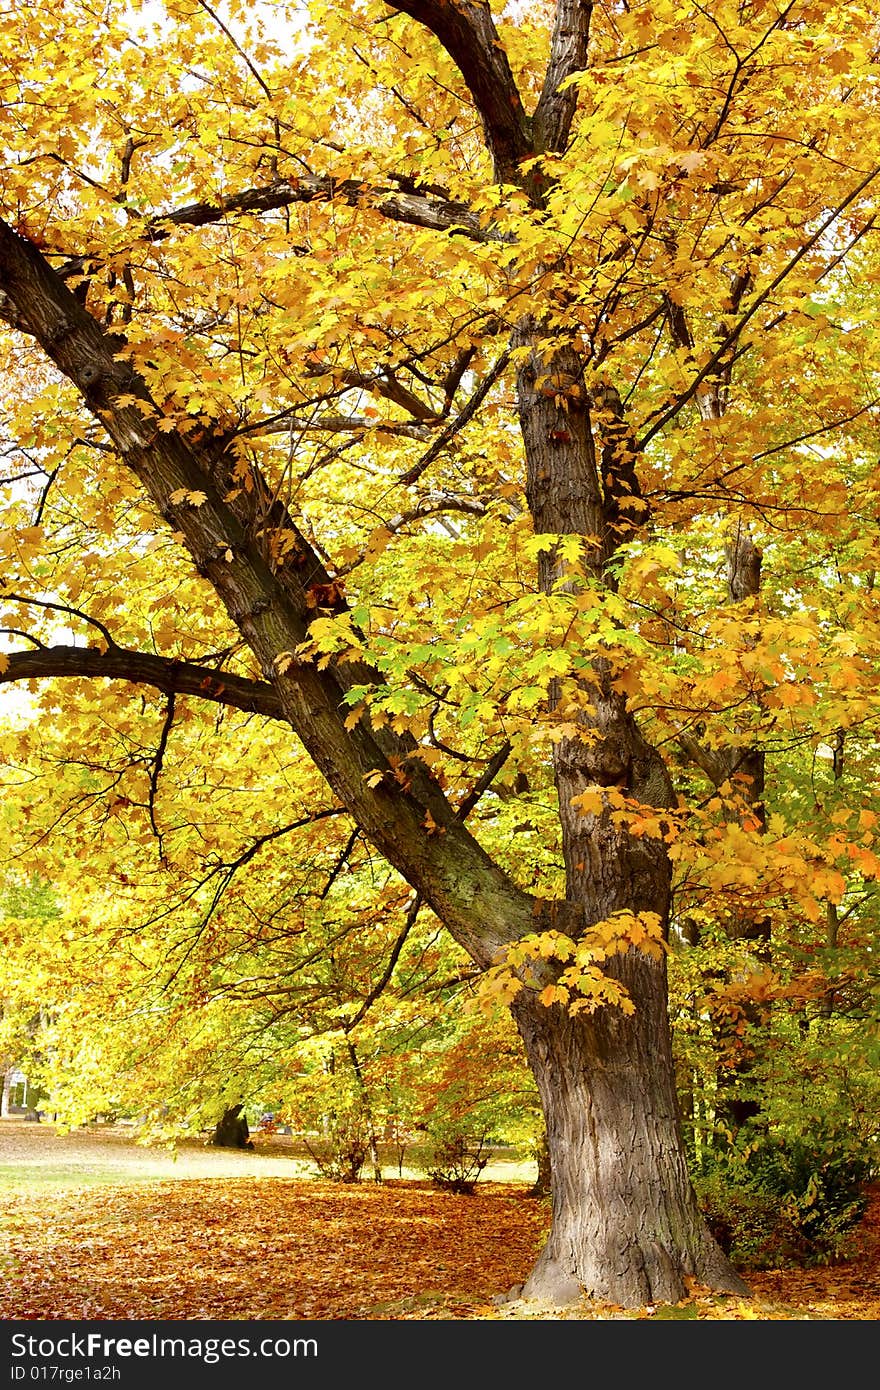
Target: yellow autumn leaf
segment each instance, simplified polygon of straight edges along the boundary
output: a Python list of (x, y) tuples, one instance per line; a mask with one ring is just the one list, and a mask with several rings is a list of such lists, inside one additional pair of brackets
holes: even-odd
[(555, 1004), (567, 1004), (569, 997), (569, 990), (563, 986), (557, 985), (549, 985), (540, 991), (538, 998), (542, 1004), (549, 1007)]

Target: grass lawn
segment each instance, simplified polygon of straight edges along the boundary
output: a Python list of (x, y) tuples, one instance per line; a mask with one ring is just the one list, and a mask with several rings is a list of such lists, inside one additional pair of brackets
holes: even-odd
[[(12, 1118), (0, 1120), (0, 1190), (110, 1184), (114, 1185), (170, 1179), (258, 1177), (315, 1178), (321, 1176), (303, 1144), (292, 1136), (254, 1134), (254, 1150), (217, 1149), (201, 1139), (186, 1140), (172, 1147), (141, 1145), (132, 1126), (97, 1124), (62, 1133), (51, 1123)], [(533, 1182), (535, 1165), (519, 1157), (511, 1150), (498, 1150), (483, 1171), (480, 1182)], [(380, 1146), (380, 1160), (385, 1178), (424, 1179), (425, 1169), (417, 1166), (419, 1151), (417, 1145), (406, 1151), (403, 1169), (399, 1170), (397, 1148)], [(368, 1179), (371, 1171), (365, 1168), (363, 1178)]]

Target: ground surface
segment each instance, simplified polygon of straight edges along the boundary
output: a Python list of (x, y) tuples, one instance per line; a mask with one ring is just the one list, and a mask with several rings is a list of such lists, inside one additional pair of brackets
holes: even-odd
[(429, 1319), (669, 1317), (712, 1319), (877, 1319), (880, 1315), (880, 1190), (875, 1191), (849, 1260), (821, 1270), (765, 1272), (751, 1276), (754, 1297), (749, 1300), (696, 1297), (675, 1309), (647, 1309), (635, 1314), (609, 1309), (546, 1310), (520, 1302), (496, 1307), (491, 1296), (524, 1278), (539, 1248), (549, 1219), (546, 1206), (527, 1195), (527, 1182), (482, 1181), (471, 1198), (437, 1190), (428, 1181), (404, 1180), (346, 1185), (322, 1183), (306, 1175), (315, 1170), (293, 1156), (291, 1141), (258, 1139), (255, 1152), (225, 1152), (193, 1142), (177, 1153), (142, 1148), (124, 1130), (104, 1128), (58, 1135), (52, 1125), (0, 1120), (0, 1316), (9, 1319), (392, 1319)]

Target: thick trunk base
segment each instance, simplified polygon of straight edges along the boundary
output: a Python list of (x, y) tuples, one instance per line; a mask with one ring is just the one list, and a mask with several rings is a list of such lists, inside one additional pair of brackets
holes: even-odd
[(542, 1098), (551, 1158), (552, 1228), (545, 1247), (518, 1296), (562, 1308), (585, 1299), (626, 1308), (682, 1301), (699, 1285), (718, 1292), (748, 1296), (749, 1289), (707, 1229), (689, 1178), (681, 1132), (665, 1009), (665, 967), (632, 951), (614, 962), (614, 972), (625, 981), (638, 1007), (633, 1017), (611, 1007), (573, 1017), (558, 1004), (548, 1009), (524, 991), (514, 1003), (514, 1013)]

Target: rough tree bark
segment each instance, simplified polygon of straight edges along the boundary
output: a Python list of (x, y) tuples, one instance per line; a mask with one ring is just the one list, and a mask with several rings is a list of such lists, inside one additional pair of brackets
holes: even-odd
[[(395, 778), (391, 757), (408, 759), (412, 745), (364, 721), (347, 730), (340, 701), (346, 687), (364, 676), (356, 669), (299, 663), (290, 655), (305, 638), (312, 611), (294, 565), (275, 571), (258, 539), (268, 487), (230, 502), (222, 447), (149, 427), (151, 403), (145, 384), (124, 360), (124, 343), (104, 333), (33, 244), (0, 223), (0, 264), (5, 318), (40, 343), (48, 357), (72, 381), (166, 521), (180, 534), (198, 570), (211, 584), (258, 661), (277, 705), (362, 831), (413, 886), (481, 967), (493, 963), (502, 947), (553, 924), (576, 936), (621, 908), (668, 918), (671, 869), (661, 842), (628, 833), (605, 808), (585, 816), (570, 804), (588, 786), (621, 792), (635, 804), (667, 805), (671, 792), (661, 757), (645, 741), (614, 685), (611, 665), (597, 661), (581, 715), (583, 737), (563, 739), (556, 748), (555, 765), (567, 882), (566, 903), (542, 904), (520, 889), (482, 849), (419, 759), (411, 759), (408, 785)], [(607, 965), (629, 990), (637, 1009), (630, 1018), (610, 1007), (587, 1017), (540, 1005), (532, 987), (516, 996), (514, 1014), (540, 1091), (551, 1156), (553, 1226), (547, 1245), (525, 1286), (525, 1294), (557, 1304), (585, 1294), (629, 1307), (684, 1297), (689, 1277), (718, 1291), (748, 1292), (705, 1228), (687, 1173), (674, 1085), (663, 964), (631, 951)], [(594, 577), (610, 584), (606, 563), (642, 516), (626, 424), (614, 392), (590, 403), (583, 390), (584, 362), (573, 347), (544, 349), (541, 325), (525, 320), (514, 340), (533, 349), (517, 376), (517, 396), (527, 470), (527, 495), (536, 531), (595, 538)], [(431, 29), (458, 65), (480, 117), (498, 180), (519, 183), (536, 207), (545, 193), (538, 173), (520, 174), (521, 160), (547, 149), (564, 150), (577, 96), (559, 83), (585, 65), (591, 6), (583, 0), (560, 0), (543, 91), (533, 116), (527, 118), (487, 4), (477, 0), (412, 0), (393, 7)], [(312, 583), (324, 570), (289, 516), (273, 501), (275, 521), (296, 536)], [(565, 577), (552, 553), (543, 558), (538, 582), (546, 589)], [(191, 489), (206, 495), (198, 508), (170, 500)]]
[[(572, 1017), (559, 1004), (547, 1009), (523, 991), (512, 1007), (542, 1100), (550, 1152), (553, 1226), (550, 1238), (522, 1294), (562, 1304), (584, 1289), (590, 1297), (628, 1304), (681, 1299), (687, 1275), (714, 1288), (741, 1291), (745, 1288), (705, 1228), (690, 1182), (683, 1149), (669, 1033), (665, 963), (631, 953), (605, 962), (605, 969), (625, 984), (637, 1008), (631, 1017), (613, 1009)], [(614, 684), (610, 664), (598, 659), (580, 720), (584, 737), (560, 739), (553, 752), (568, 899), (590, 926), (621, 910), (655, 913), (668, 926), (671, 871), (663, 841), (636, 835), (612, 819), (609, 805), (588, 815), (571, 804), (587, 787), (615, 789), (635, 805), (671, 806), (673, 790), (660, 755), (647, 744)], [(520, 342), (531, 340), (535, 349), (520, 370), (516, 387), (527, 465), (527, 494), (537, 532), (593, 537), (592, 574), (608, 583), (607, 562), (644, 515), (629, 440), (614, 392), (591, 406), (582, 388), (583, 364), (571, 348), (542, 358), (539, 327), (531, 323), (520, 325)], [(553, 552), (542, 555), (539, 582), (546, 591), (567, 580)]]
[(560, 1004), (548, 1009), (523, 992), (514, 1003), (514, 1013), (541, 1096), (551, 1157), (552, 1229), (548, 1240), (521, 1293), (525, 1297), (565, 1306), (585, 1293), (591, 1298), (631, 1306), (679, 1300), (687, 1294), (686, 1277), (720, 1291), (743, 1292), (745, 1288), (706, 1229), (692, 1190), (680, 1136), (680, 1123), (671, 1062), (662, 965), (629, 958), (619, 973), (637, 1003), (637, 1013), (629, 1018), (609, 1009), (589, 1019), (570, 1016)]

